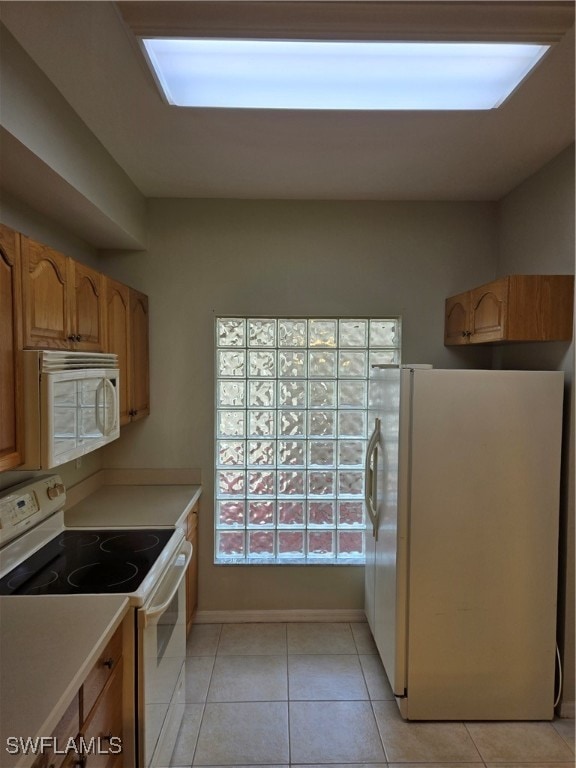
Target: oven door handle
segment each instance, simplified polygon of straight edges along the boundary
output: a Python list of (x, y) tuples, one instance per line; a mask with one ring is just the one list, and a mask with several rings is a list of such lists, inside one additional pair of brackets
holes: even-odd
[[(164, 613), (172, 601), (184, 577), (192, 556), (192, 546), (190, 542), (184, 540), (176, 559), (176, 563), (181, 558), (185, 559), (182, 565), (178, 564), (178, 570), (174, 576), (172, 565), (168, 570), (171, 574), (171, 584), (165, 587), (166, 578), (162, 581), (155, 593), (161, 596), (161, 603), (157, 604), (152, 603), (149, 608), (143, 610), (144, 627), (157, 622), (158, 618)], [(165, 596), (168, 589), (168, 596)]]

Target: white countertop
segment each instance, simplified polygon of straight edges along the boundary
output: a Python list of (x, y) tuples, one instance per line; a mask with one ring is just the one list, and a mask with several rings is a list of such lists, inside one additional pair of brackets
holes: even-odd
[(104, 485), (81, 501), (64, 511), (65, 525), (69, 527), (107, 527), (184, 526), (187, 515), (199, 498), (202, 490), (201, 485)]
[(0, 596), (0, 768), (25, 768), (33, 763), (35, 755), (10, 754), (6, 751), (7, 737), (23, 737), (50, 736), (100, 654), (128, 610), (129, 601), (126, 597), (115, 595), (95, 595), (73, 596)]

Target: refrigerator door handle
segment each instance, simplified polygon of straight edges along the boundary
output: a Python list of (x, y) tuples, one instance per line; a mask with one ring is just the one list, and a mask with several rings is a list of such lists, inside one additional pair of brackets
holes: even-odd
[(377, 541), (378, 535), (378, 515), (377, 510), (378, 506), (377, 495), (377, 451), (380, 438), (380, 419), (375, 419), (375, 426), (366, 450), (365, 469), (365, 503), (373, 528), (373, 536)]

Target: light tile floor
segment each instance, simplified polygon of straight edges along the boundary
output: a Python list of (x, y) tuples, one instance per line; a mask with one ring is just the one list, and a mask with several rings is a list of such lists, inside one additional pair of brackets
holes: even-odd
[(335, 768), (353, 765), (357, 768), (450, 768), (575, 768), (574, 720), (530, 723), (455, 722), (413, 723), (402, 721), (366, 623), (265, 623), (253, 624), (194, 625), (187, 645), (187, 707), (172, 757), (171, 767), (209, 766), (285, 768), (290, 765), (305, 768), (328, 764)]

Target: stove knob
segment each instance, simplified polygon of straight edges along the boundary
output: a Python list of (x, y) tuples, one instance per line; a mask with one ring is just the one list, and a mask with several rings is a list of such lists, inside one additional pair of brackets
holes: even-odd
[(53, 500), (57, 498), (65, 492), (65, 488), (63, 484), (57, 484), (47, 489), (47, 494), (50, 500)]

